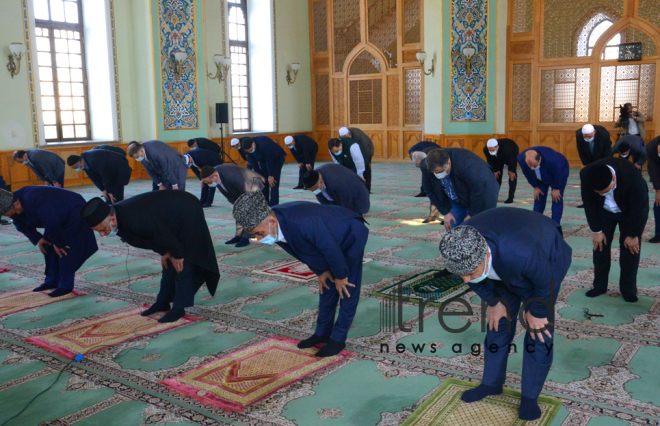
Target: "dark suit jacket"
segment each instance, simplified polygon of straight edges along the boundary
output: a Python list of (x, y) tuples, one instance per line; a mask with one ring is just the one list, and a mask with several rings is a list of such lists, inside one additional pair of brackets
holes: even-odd
[(353, 127), (348, 127), (348, 129), (351, 133), (351, 138), (359, 145), (365, 161), (365, 166), (369, 165), (374, 154), (374, 146), (372, 140), (361, 129)]
[(255, 192), (263, 190), (264, 185), (262, 176), (255, 172), (248, 169), (232, 164), (222, 164), (214, 167), (218, 173), (221, 183), (215, 188), (223, 194), (230, 204), (234, 204), (237, 199), (246, 192)]
[(206, 283), (210, 293), (214, 296), (220, 276), (212, 240), (199, 199), (186, 191), (153, 191), (134, 196), (115, 204), (118, 226), (118, 236), (131, 246), (156, 252), (162, 256), (168, 252), (175, 258), (179, 259), (183, 258), (198, 268), (193, 279), (196, 286)]
[[(496, 207), (499, 190), (499, 186), (494, 176), (493, 171), (490, 166), (475, 154), (468, 150), (460, 148), (447, 148), (451, 162), (451, 170), (449, 175), (460, 204), (469, 208), (469, 215), (473, 216), (483, 211)], [(426, 158), (420, 163), (420, 169), (422, 173), (422, 187), (434, 206), (444, 215), (449, 213), (451, 209), (450, 199), (445, 193), (440, 180), (435, 177), (433, 173), (429, 171), (426, 165)]]
[(658, 153), (657, 147), (660, 142), (660, 135), (650, 141), (646, 146), (648, 162), (648, 171), (651, 182), (655, 190), (660, 190), (660, 157)]
[(293, 136), (295, 143), (294, 149), (290, 149), (291, 153), (299, 164), (314, 164), (318, 151), (318, 145), (313, 139), (308, 136), (300, 134), (302, 135), (295, 135)]
[(183, 155), (175, 149), (160, 141), (156, 140), (146, 141), (141, 144), (145, 151), (146, 155), (146, 160), (141, 163), (155, 184), (168, 182), (172, 185), (178, 185), (185, 184), (185, 180), (187, 173), (187, 168)]
[[(84, 223), (79, 214), (87, 201), (79, 194), (65, 189), (48, 186), (29, 186), (18, 190), (13, 193), (23, 206), (24, 213), (13, 216), (15, 228), (27, 237), (34, 246), (43, 238), (60, 248), (70, 247), (66, 251), (68, 256), (63, 256), (59, 261), (60, 273), (64, 276), (72, 276), (86, 260), (98, 250), (94, 231)], [(39, 232), (37, 228), (43, 228), (43, 234)]]
[(594, 152), (592, 153), (589, 147), (589, 143), (585, 141), (581, 128), (576, 131), (576, 142), (578, 151), (582, 164), (585, 166), (592, 163), (597, 160), (604, 158), (612, 157), (612, 145), (610, 133), (607, 129), (599, 125), (594, 125), (596, 132), (593, 143), (594, 145)]
[(202, 167), (209, 166), (214, 167), (223, 164), (222, 158), (216, 153), (202, 148), (197, 149), (188, 151), (185, 155), (189, 155), (193, 160), (194, 164), (190, 168), (197, 177), (201, 180), (200, 172)]
[(57, 182), (59, 178), (63, 176), (65, 171), (65, 161), (57, 154), (48, 150), (38, 149), (30, 149), (26, 151), (30, 164), (27, 166), (30, 167), (40, 180), (50, 184)]
[(328, 200), (323, 193), (315, 196), (321, 204), (341, 206), (361, 215), (368, 213), (370, 206), (369, 192), (364, 183), (356, 174), (344, 166), (333, 164), (324, 164), (316, 169), (323, 179), (325, 186), (325, 190), (333, 200)]
[(120, 147), (115, 146), (111, 145), (104, 144), (102, 145), (98, 145), (91, 149), (94, 150), (105, 150), (114, 152), (123, 156), (126, 157), (127, 154), (125, 150)]
[(257, 136), (253, 138), (257, 149), (251, 154), (247, 154), (248, 160), (252, 166), (252, 169), (265, 177), (275, 176), (276, 172), (275, 172), (279, 167), (280, 171), (286, 156), (285, 151), (276, 143), (271, 139), (265, 136)]
[[(493, 269), (503, 281), (496, 281), (489, 278), (479, 283), (469, 283), (470, 288), (487, 302), (499, 296), (498, 290), (504, 288), (520, 296), (523, 302), (531, 298), (541, 298), (553, 307), (555, 290), (559, 288), (571, 264), (572, 249), (563, 239), (552, 219), (528, 210), (506, 207), (491, 209), (468, 220), (463, 223), (476, 228), (485, 239), (491, 251)], [(550, 315), (548, 308), (542, 302), (532, 302), (529, 310), (536, 318), (546, 318)]]
[(408, 150), (409, 156), (410, 158), (412, 153), (418, 151), (422, 151), (429, 148), (439, 148), (441, 147), (432, 142), (427, 141), (423, 141), (414, 145)]
[(646, 162), (647, 158), (647, 152), (644, 144), (644, 140), (640, 137), (635, 135), (626, 135), (619, 140), (612, 148), (613, 152), (618, 153), (618, 149), (621, 143), (626, 142), (630, 145), (631, 149), (628, 159), (632, 157), (633, 163), (643, 166)]
[(512, 140), (507, 138), (497, 139), (499, 147), (496, 156), (490, 155), (487, 145), (483, 149), (483, 151), (488, 163), (493, 169), (494, 171), (498, 171), (502, 170), (505, 164), (510, 172), (516, 172), (517, 166), (517, 157), (519, 154), (519, 146)]
[(129, 184), (132, 170), (126, 157), (112, 151), (101, 149), (93, 149), (81, 154), (84, 162), (84, 170), (87, 175), (97, 187), (101, 191), (107, 190), (111, 191), (118, 186), (124, 186)]
[(629, 222), (632, 235), (629, 237), (641, 237), (648, 219), (649, 203), (648, 186), (643, 176), (631, 162), (620, 158), (607, 158), (599, 160), (580, 171), (581, 187), (581, 193), (587, 219), (590, 229), (594, 232), (602, 231), (600, 213), (603, 209), (605, 198), (594, 191), (592, 185), (586, 179), (589, 168), (597, 164), (605, 164), (610, 166), (615, 170), (616, 178), (616, 188), (614, 192), (614, 200), (624, 216), (624, 221)]
[(306, 202), (291, 202), (271, 207), (277, 218), (281, 230), (287, 242), (276, 243), (294, 257), (309, 267), (318, 276), (329, 269), (336, 279), (344, 279), (363, 262), (363, 256), (369, 232), (361, 216), (347, 209), (337, 206), (328, 206)]
[(200, 149), (211, 151), (217, 154), (220, 154), (220, 147), (218, 144), (211, 140), (206, 138), (194, 138), (197, 144), (199, 150)]
[(568, 161), (565, 156), (550, 148), (546, 147), (532, 147), (519, 154), (518, 159), (522, 171), (529, 183), (534, 188), (538, 186), (538, 182), (535, 171), (532, 171), (525, 161), (525, 155), (528, 150), (533, 150), (537, 151), (541, 158), (540, 166), (541, 172), (541, 181), (549, 186), (553, 189), (560, 189), (565, 188), (570, 171)]

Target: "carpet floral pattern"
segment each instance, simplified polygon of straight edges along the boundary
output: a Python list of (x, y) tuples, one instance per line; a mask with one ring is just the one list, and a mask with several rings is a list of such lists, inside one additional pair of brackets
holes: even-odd
[[(56, 383), (9, 425), (218, 425), (400, 425), (450, 378), (478, 383), (483, 367), (483, 333), (480, 326), (481, 300), (471, 291), (461, 297), (471, 305), (473, 315), (445, 317), (446, 326), (458, 328), (471, 321), (468, 331), (454, 335), (438, 324), (438, 307), (427, 305), (420, 316), (417, 304), (404, 303), (401, 310), (401, 328), (381, 329), (381, 302), (373, 293), (427, 270), (444, 268), (436, 247), (445, 229), (437, 223), (421, 224), (428, 213), (428, 199), (413, 197), (419, 190), (420, 172), (410, 164), (373, 164), (372, 210), (366, 215), (370, 232), (365, 258), (374, 259), (364, 265), (361, 299), (346, 347), (352, 354), (281, 387), (239, 412), (227, 411), (171, 389), (162, 383), (259, 345), (278, 335), (298, 340), (311, 334), (315, 324), (319, 288), (315, 280), (299, 281), (280, 275), (268, 276), (252, 273), (295, 261), (279, 248), (252, 244), (240, 249), (223, 244), (235, 234), (230, 205), (220, 195), (206, 212), (222, 277), (215, 298), (202, 288), (188, 314), (200, 320), (187, 325), (118, 341), (75, 362), (29, 343), (31, 339), (124, 313), (154, 301), (159, 286), (160, 260), (157, 254), (126, 246), (117, 238), (99, 239), (99, 252), (89, 259), (76, 276), (76, 289), (85, 295), (16, 311), (0, 312), (0, 424), (19, 412), (31, 398), (52, 384), (63, 370)], [(564, 236), (573, 249), (573, 263), (559, 294), (554, 363), (542, 394), (562, 400), (551, 426), (660, 425), (660, 369), (656, 368), (660, 353), (660, 246), (645, 243), (654, 233), (652, 214), (644, 234), (638, 279), (640, 302), (625, 304), (618, 291), (618, 240), (614, 244), (609, 293), (593, 300), (583, 297), (593, 278), (590, 233), (580, 203), (578, 171), (572, 169), (565, 195)], [(43, 278), (43, 257), (12, 226), (0, 227), (0, 267), (11, 270), (0, 275), (0, 299), (37, 286)], [(291, 190), (297, 181), (297, 167), (287, 164), (282, 173), (281, 203), (300, 200), (316, 202), (311, 192)], [(523, 353), (510, 355), (506, 387), (519, 391)], [(532, 188), (521, 180), (513, 207), (532, 209)], [(149, 181), (133, 181), (126, 189), (126, 197), (150, 190)], [(99, 195), (93, 186), (73, 188), (87, 199)], [(191, 179), (187, 187), (198, 196), (199, 185)], [(463, 305), (451, 304), (447, 309), (465, 312)], [(522, 348), (522, 331), (518, 331), (515, 342)], [(508, 188), (505, 182), (499, 201), (505, 200)], [(585, 314), (585, 310), (604, 315), (596, 318)]]

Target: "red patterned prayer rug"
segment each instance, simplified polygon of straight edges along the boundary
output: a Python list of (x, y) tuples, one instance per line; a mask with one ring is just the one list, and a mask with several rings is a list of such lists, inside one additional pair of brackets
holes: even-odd
[(10, 271), (10, 269), (6, 268), (0, 267), (0, 273), (5, 273)]
[(25, 339), (28, 343), (59, 355), (65, 358), (72, 359), (78, 354), (87, 355), (140, 337), (158, 333), (185, 325), (202, 319), (187, 314), (177, 321), (170, 323), (159, 323), (158, 319), (163, 315), (141, 316), (140, 312), (149, 306), (144, 305), (140, 307), (69, 326), (38, 336)]
[(300, 349), (296, 346), (299, 340), (281, 336), (276, 336), (254, 345), (224, 356), (178, 376), (159, 382), (172, 390), (208, 405), (221, 408), (226, 411), (239, 412), (279, 390), (320, 370), (344, 360), (354, 353), (345, 351), (333, 357), (321, 358), (313, 356), (319, 348)]
[[(316, 274), (311, 271), (305, 264), (299, 261), (290, 261), (273, 267), (251, 271), (256, 274), (274, 277), (286, 278), (294, 281), (307, 282), (317, 278)], [(364, 258), (362, 263), (369, 263), (372, 259)]]
[(22, 311), (46, 305), (68, 299), (84, 295), (87, 293), (75, 291), (75, 290), (68, 294), (60, 297), (51, 297), (47, 295), (51, 290), (43, 292), (35, 292), (30, 289), (23, 289), (0, 294), (0, 317), (2, 317)]

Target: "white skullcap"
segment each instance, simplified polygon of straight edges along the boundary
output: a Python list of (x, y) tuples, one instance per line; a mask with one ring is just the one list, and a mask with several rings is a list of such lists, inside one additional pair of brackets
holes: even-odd
[(235, 138), (234, 137), (231, 141), (231, 146), (235, 146), (239, 144), (240, 143), (239, 139)]
[(284, 141), (286, 145), (289, 145), (294, 142), (294, 138), (291, 136), (287, 136)]
[(490, 148), (498, 146), (498, 141), (496, 139), (492, 138), (487, 141), (487, 147)]
[(343, 127), (339, 129), (339, 133), (340, 137), (342, 136), (346, 136), (349, 132), (348, 128), (344, 127)]
[(590, 124), (587, 124), (582, 127), (582, 134), (590, 134), (594, 132), (595, 132), (595, 130), (594, 126)]

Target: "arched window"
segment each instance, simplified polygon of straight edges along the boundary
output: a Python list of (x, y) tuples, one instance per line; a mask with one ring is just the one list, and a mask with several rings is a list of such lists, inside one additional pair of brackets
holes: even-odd
[[(593, 52), (593, 48), (598, 40), (606, 30), (610, 28), (614, 24), (610, 21), (606, 20), (597, 25), (591, 32), (588, 39), (588, 43), (587, 56), (591, 56)], [(620, 44), (620, 35), (617, 42), (614, 38), (607, 44), (611, 46), (614, 41), (616, 45)]]
[(613, 20), (604, 13), (600, 12), (587, 21), (581, 29), (577, 38), (576, 53), (578, 57), (590, 56), (597, 41), (604, 32), (613, 25)]

